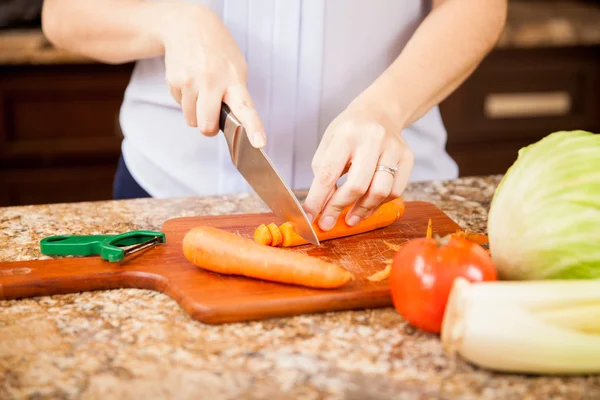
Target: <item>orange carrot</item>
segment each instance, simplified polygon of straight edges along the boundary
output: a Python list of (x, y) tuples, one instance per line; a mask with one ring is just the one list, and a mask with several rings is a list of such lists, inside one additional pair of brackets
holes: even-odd
[(223, 230), (206, 226), (199, 226), (191, 229), (184, 237), (182, 246), (184, 255), (188, 261), (197, 266), (216, 273), (231, 275), (238, 275), (281, 283), (299, 285), (314, 288), (339, 288), (354, 279), (354, 275), (339, 266), (302, 253), (261, 245), (251, 240)]
[(431, 239), (432, 237), (432, 222), (431, 217), (428, 222), (427, 230), (426, 233), (426, 237), (427, 239)]
[[(350, 206), (343, 210), (338, 219), (334, 227), (328, 231), (324, 231), (320, 229), (317, 222), (317, 217), (313, 223), (313, 227), (320, 241), (328, 240), (358, 234), (389, 226), (404, 215), (405, 205), (401, 198), (397, 198), (380, 206), (373, 214), (353, 227), (349, 226), (345, 223), (345, 217), (351, 208)], [(283, 238), (282, 247), (290, 247), (309, 243), (296, 233), (290, 223), (286, 222), (279, 227)]]
[(271, 245), (273, 237), (271, 232), (268, 228), (268, 227), (263, 224), (262, 224), (255, 230), (254, 234), (254, 238), (255, 242), (264, 245)]
[(282, 242), (282, 234), (280, 230), (275, 223), (270, 223), (267, 227), (272, 237), (272, 241), (270, 245), (274, 247), (275, 247), (279, 246)]

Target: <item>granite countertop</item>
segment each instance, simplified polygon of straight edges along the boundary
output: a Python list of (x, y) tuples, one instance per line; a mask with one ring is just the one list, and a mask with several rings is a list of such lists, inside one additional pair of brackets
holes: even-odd
[[(0, 302), (0, 399), (45, 399), (50, 398), (113, 399), (286, 399), (380, 399), (389, 398), (412, 399), (600, 399), (600, 377), (534, 377), (490, 372), (446, 356), (438, 337), (413, 329), (391, 308), (308, 315), (264, 321), (213, 326), (194, 321), (172, 300), (165, 295), (146, 290), (124, 289)], [(266, 211), (263, 204), (253, 195), (183, 199), (154, 199), (0, 208), (0, 261), (40, 259), (36, 246), (41, 237), (63, 232), (82, 233), (116, 232), (132, 229), (158, 229), (166, 219), (180, 216), (228, 214)], [(499, 176), (466, 178), (454, 181), (410, 184), (405, 199), (432, 201), (463, 227), (485, 233), (486, 215)]]
[[(595, 45), (600, 44), (600, 24), (596, 21), (600, 20), (600, 5), (578, 0), (566, 1), (532, 1), (510, 0), (507, 21), (505, 30), (497, 45), (498, 48), (520, 48)], [(71, 64), (83, 64), (96, 62), (89, 58), (56, 49), (49, 43), (39, 29), (0, 31), (0, 65)]]

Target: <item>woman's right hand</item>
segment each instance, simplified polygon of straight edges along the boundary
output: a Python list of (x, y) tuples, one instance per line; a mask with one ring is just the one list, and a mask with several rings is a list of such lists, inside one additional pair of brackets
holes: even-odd
[(219, 17), (206, 6), (186, 3), (173, 3), (170, 14), (166, 16), (167, 22), (161, 27), (161, 36), (165, 53), (166, 78), (171, 94), (181, 106), (187, 125), (198, 127), (201, 133), (208, 136), (215, 136), (219, 131), (219, 123), (221, 103), (226, 103), (245, 128), (250, 141), (254, 147), (262, 147), (267, 143), (264, 127), (254, 106), (247, 85), (247, 64), (233, 37)]

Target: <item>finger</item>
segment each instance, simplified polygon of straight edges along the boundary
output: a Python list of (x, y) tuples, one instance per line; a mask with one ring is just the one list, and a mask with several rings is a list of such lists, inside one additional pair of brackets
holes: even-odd
[(414, 164), (414, 154), (408, 149), (402, 157), (395, 175), (395, 177), (391, 192), (388, 198), (390, 201), (401, 196), (405, 190), (409, 182), (410, 177)]
[(169, 86), (169, 90), (173, 98), (174, 98), (177, 103), (181, 105), (182, 96), (181, 89), (175, 87)]
[(305, 209), (310, 216), (311, 220), (321, 212), (330, 197), (333, 198), (336, 191), (336, 184), (350, 157), (351, 153), (349, 148), (344, 142), (330, 147), (331, 151), (328, 151), (328, 157), (313, 163), (313, 168), (315, 175), (314, 179), (304, 204)]
[[(325, 204), (329, 201), (337, 189), (337, 183), (330, 192), (327, 197), (324, 203)], [(314, 218), (313, 214), (309, 213), (305, 206), (303, 204), (303, 207), (307, 215), (307, 216), (311, 223), (314, 222)]]
[(327, 203), (319, 221), (319, 227), (325, 231), (329, 230), (334, 226), (342, 211), (347, 207), (353, 204), (365, 194), (370, 186), (379, 156), (378, 146), (370, 146), (361, 148), (352, 161), (346, 182), (338, 189)]
[(205, 84), (201, 89), (198, 95), (196, 106), (196, 110), (198, 126), (202, 134), (208, 136), (215, 136), (219, 131), (219, 122), (223, 93), (215, 87), (210, 84)]
[(319, 160), (323, 159), (326, 155), (326, 150), (329, 146), (334, 134), (337, 130), (338, 123), (334, 120), (327, 128), (324, 133), (321, 139), (318, 147), (313, 157), (313, 160)]
[(184, 86), (181, 91), (181, 105), (185, 120), (188, 125), (193, 127), (197, 127), (196, 107), (196, 103), (198, 94), (194, 87), (190, 86)]
[[(388, 198), (392, 190), (395, 180), (395, 176), (400, 172), (399, 170), (393, 175), (386, 171), (376, 170), (374, 174), (368, 190), (355, 204), (346, 217), (346, 223), (351, 226), (357, 225), (360, 221), (369, 216)], [(399, 156), (391, 148), (387, 148), (383, 153), (379, 159), (378, 165), (387, 166), (394, 166), (398, 164), (399, 160)]]
[(229, 107), (238, 120), (242, 123), (247, 133), (250, 143), (257, 148), (263, 148), (266, 144), (266, 138), (264, 126), (254, 106), (249, 92), (245, 84), (239, 84), (231, 85), (226, 91), (223, 100)]

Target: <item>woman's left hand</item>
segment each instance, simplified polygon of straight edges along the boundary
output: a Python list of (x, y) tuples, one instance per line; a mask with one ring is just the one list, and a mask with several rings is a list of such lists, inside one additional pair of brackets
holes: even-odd
[[(400, 134), (403, 127), (396, 124), (386, 115), (379, 102), (373, 98), (363, 98), (359, 97), (329, 125), (317, 150), (313, 159), (312, 166), (315, 178), (303, 206), (311, 221), (316, 215), (321, 214), (318, 224), (321, 229), (330, 230), (335, 224), (341, 212), (345, 207), (354, 204), (344, 221), (352, 227), (370, 215), (384, 202), (400, 196), (406, 187), (414, 162), (413, 153), (406, 144)], [(347, 170), (348, 174), (346, 182), (337, 189), (336, 183)], [(377, 166), (397, 168), (394, 174), (381, 170), (376, 170)]]

